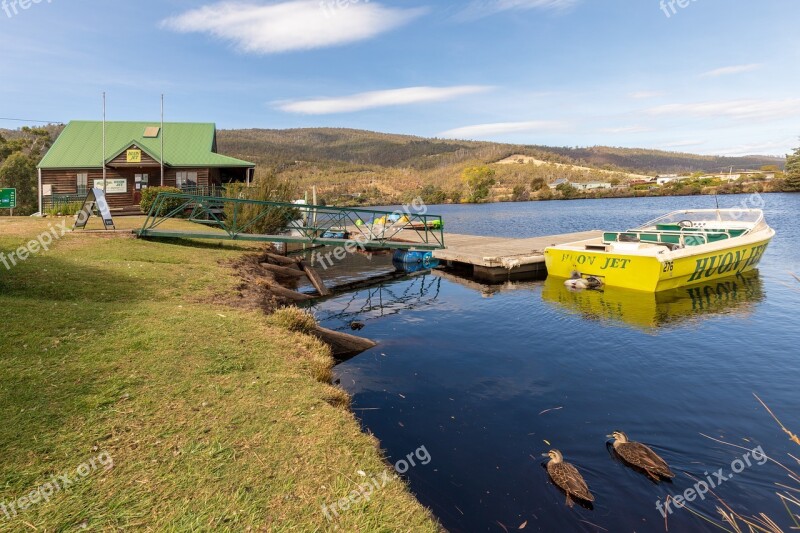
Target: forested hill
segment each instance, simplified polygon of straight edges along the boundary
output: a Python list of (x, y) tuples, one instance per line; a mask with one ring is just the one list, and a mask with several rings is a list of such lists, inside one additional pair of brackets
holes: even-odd
[(784, 158), (765, 156), (721, 157), (643, 149), (604, 147), (573, 148), (432, 139), (348, 129), (312, 128), (281, 130), (252, 129), (240, 130), (221, 130), (217, 133), (220, 152), (253, 160), (259, 164), (277, 167), (303, 162), (323, 163), (327, 161), (363, 165), (428, 170), (470, 161), (495, 162), (516, 154), (533, 157), (544, 161), (647, 174), (665, 174), (698, 172), (721, 172), (733, 167), (737, 169), (758, 169), (766, 165), (784, 166)]
[[(492, 175), (491, 186), (482, 199), (490, 201), (519, 200), (547, 197), (550, 190), (547, 185), (561, 178), (574, 183), (603, 182), (613, 186), (635, 184), (647, 175), (727, 172), (732, 166), (736, 170), (758, 170), (768, 166), (784, 167), (786, 159), (766, 156), (719, 157), (641, 149), (601, 147), (573, 148), (435, 139), (348, 129), (311, 128), (280, 130), (254, 129), (218, 130), (218, 149), (220, 153), (252, 161), (257, 165), (256, 177), (276, 174), (280, 180), (294, 187), (298, 196), (316, 187), (320, 200), (331, 204), (392, 205), (425, 191), (428, 203), (461, 202), (467, 192), (462, 177), (467, 169), (484, 169)], [(25, 206), (19, 213), (33, 212), (36, 206), (36, 165), (64, 125), (49, 125), (41, 128), (0, 129), (0, 187), (18, 188), (18, 198)], [(623, 194), (619, 189), (609, 190), (614, 194)]]
[[(545, 161), (645, 174), (664, 174), (725, 171), (733, 167), (738, 170), (759, 169), (766, 165), (776, 165), (782, 168), (785, 162), (783, 158), (767, 156), (723, 157), (633, 148), (597, 147), (556, 147), (433, 139), (404, 135), (380, 133), (361, 130), (330, 128), (308, 128), (279, 130), (257, 129), (219, 130), (218, 135), (219, 152), (239, 156), (270, 167), (283, 167), (299, 161), (321, 163), (328, 161), (362, 165), (429, 170), (462, 163), (479, 161), (492, 163), (513, 155), (524, 155)], [(0, 136), (13, 140), (21, 135), (20, 130), (0, 129)], [(43, 127), (55, 138), (63, 128), (60, 124)]]

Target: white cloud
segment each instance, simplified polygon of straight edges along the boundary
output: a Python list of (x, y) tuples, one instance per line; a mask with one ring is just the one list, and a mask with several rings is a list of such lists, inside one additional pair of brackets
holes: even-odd
[(235, 43), (240, 50), (250, 53), (268, 54), (327, 47), (365, 40), (403, 25), (424, 13), (425, 9), (398, 9), (386, 7), (376, 2), (350, 2), (339, 8), (337, 3), (330, 5), (323, 0), (297, 0), (270, 4), (236, 1), (213, 3), (162, 21), (162, 26), (183, 33), (197, 32), (204, 33)]
[(715, 69), (701, 74), (701, 77), (717, 77), (729, 75), (733, 75), (753, 71), (761, 68), (762, 64), (746, 64), (744, 65), (737, 65)]
[(649, 115), (658, 116), (677, 116), (681, 115), (695, 117), (729, 118), (739, 120), (762, 120), (786, 118), (800, 114), (800, 98), (779, 100), (757, 100), (753, 99), (717, 102), (690, 103), (684, 104), (669, 104), (651, 108), (646, 111)]
[(456, 86), (452, 87), (414, 87), (361, 93), (337, 98), (323, 98), (292, 102), (279, 103), (277, 107), (282, 110), (288, 112), (315, 115), (352, 112), (381, 107), (415, 104), (420, 103), (445, 101), (461, 96), (488, 91), (492, 87), (480, 86)]
[(527, 10), (536, 9), (554, 11), (565, 11), (572, 8), (580, 2), (580, 0), (474, 0), (460, 13), (459, 18), (470, 20), (492, 15), (501, 12), (515, 10)]
[(638, 100), (655, 98), (665, 96), (666, 93), (662, 92), (654, 91), (640, 91), (638, 92), (634, 92), (629, 94), (630, 98), (636, 99)]
[(652, 128), (639, 125), (634, 125), (630, 126), (626, 126), (613, 128), (604, 128), (600, 130), (603, 133), (617, 134), (628, 133), (637, 133), (653, 131)]
[(488, 137), (512, 133), (522, 133), (548, 131), (563, 130), (566, 126), (564, 122), (548, 121), (528, 121), (526, 122), (516, 122), (494, 123), (474, 125), (453, 129), (440, 133), (438, 137), (465, 139), (484, 139)]

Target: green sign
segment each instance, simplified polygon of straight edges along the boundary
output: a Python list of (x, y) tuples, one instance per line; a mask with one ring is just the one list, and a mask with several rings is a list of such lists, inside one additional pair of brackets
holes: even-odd
[(0, 209), (12, 209), (16, 208), (16, 189), (0, 189)]

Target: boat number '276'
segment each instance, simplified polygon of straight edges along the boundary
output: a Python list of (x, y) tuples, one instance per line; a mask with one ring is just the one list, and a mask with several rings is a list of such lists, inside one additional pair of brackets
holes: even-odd
[(665, 261), (663, 264), (663, 273), (666, 273), (674, 271), (674, 262), (672, 261)]

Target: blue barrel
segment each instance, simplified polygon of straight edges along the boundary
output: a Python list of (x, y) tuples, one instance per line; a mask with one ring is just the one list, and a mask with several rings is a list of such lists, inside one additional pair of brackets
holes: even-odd
[(428, 251), (400, 250), (395, 250), (393, 257), (393, 263), (398, 270), (403, 270), (407, 272), (414, 272), (424, 270), (429, 270), (438, 267), (439, 261), (433, 257), (432, 252)]

